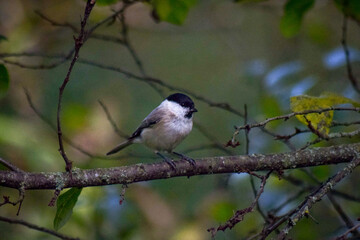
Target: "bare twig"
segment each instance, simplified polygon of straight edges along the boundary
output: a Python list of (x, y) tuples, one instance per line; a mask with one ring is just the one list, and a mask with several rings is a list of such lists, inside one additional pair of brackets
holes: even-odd
[(198, 122), (196, 121), (194, 121), (194, 127), (204, 136), (208, 139), (214, 144), (216, 149), (218, 149), (227, 154), (232, 155), (233, 153), (233, 152), (226, 148), (223, 144), (218, 141), (216, 136), (212, 135), (207, 129)]
[(98, 100), (99, 103), (105, 113), (107, 118), (113, 129), (117, 135), (121, 137), (122, 138), (129, 138), (130, 136), (120, 130), (113, 119), (105, 104), (100, 100)]
[[(304, 133), (308, 133), (311, 131), (308, 129), (300, 129), (296, 127), (295, 126), (295, 130), (292, 134), (286, 135), (278, 135), (273, 139), (277, 140), (286, 139), (290, 139), (300, 134)], [(347, 122), (343, 122), (333, 121), (331, 124), (330, 128), (332, 128), (342, 126), (350, 126), (359, 125), (360, 123), (360, 121)]]
[(327, 181), (321, 185), (318, 189), (308, 196), (298, 207), (295, 213), (293, 213), (289, 220), (287, 224), (280, 233), (277, 237), (277, 239), (284, 239), (292, 228), (292, 227), (296, 225), (299, 220), (303, 217), (309, 213), (309, 211), (314, 204), (322, 199), (322, 197), (326, 194), (340, 181), (345, 177), (351, 173), (360, 163), (360, 159), (357, 155), (347, 166), (332, 177)]
[[(53, 55), (56, 57), (51, 57), (48, 55), (43, 57), (50, 58), (55, 58), (59, 59), (58, 61), (48, 64), (27, 64), (19, 62), (3, 59), (3, 60), (5, 63), (14, 65), (22, 68), (35, 69), (51, 69), (59, 66), (69, 60), (70, 60), (74, 52), (74, 48), (67, 53), (69, 54), (61, 54)], [(3, 55), (10, 55), (8, 54), (0, 54), (0, 56)], [(28, 55), (32, 55), (30, 54), (26, 54), (25, 52), (25, 56)], [(34, 54), (34, 56), (37, 55), (39, 54)]]
[(320, 139), (329, 140), (329, 137), (323, 133), (321, 132), (317, 129), (315, 128), (317, 127), (314, 127), (310, 120), (304, 115), (305, 116), (303, 116), (306, 121), (308, 127), (311, 132), (317, 135)]
[(0, 157), (0, 163), (12, 171), (19, 172), (24, 172), (24, 171), (16, 166)]
[(299, 112), (294, 112), (284, 115), (269, 118), (261, 122), (256, 123), (252, 124), (247, 124), (243, 126), (237, 127), (235, 132), (234, 135), (238, 134), (240, 130), (242, 130), (250, 128), (250, 129), (254, 128), (263, 127), (267, 125), (270, 122), (278, 120), (287, 120), (295, 116), (300, 115), (304, 115), (312, 113), (321, 113), (331, 111), (351, 111), (360, 112), (360, 108), (354, 107), (328, 107), (330, 108), (325, 108), (312, 110), (308, 110)]
[(302, 133), (308, 133), (311, 131), (308, 129), (303, 129), (303, 130), (296, 127), (294, 133), (287, 135), (278, 135), (273, 139), (276, 140), (280, 140), (284, 139), (288, 140)]
[[(346, 213), (342, 207), (336, 200), (331, 192), (330, 191), (327, 195), (328, 198), (331, 203), (336, 211), (347, 227), (348, 229), (352, 229), (355, 225), (352, 221), (351, 219)], [(355, 228), (352, 232), (353, 235), (355, 236), (359, 236), (359, 233)]]
[[(55, 125), (38, 110), (32, 100), (31, 96), (29, 92), (26, 88), (24, 88), (24, 92), (25, 94), (30, 107), (40, 119), (41, 120), (49, 126), (53, 131), (57, 132), (57, 129)], [(84, 149), (79, 145), (75, 143), (70, 139), (64, 135), (63, 136), (63, 140), (73, 148), (85, 155), (91, 158), (108, 159), (110, 159), (102, 155), (98, 155), (91, 153), (88, 151)]]
[[(346, 138), (351, 138), (360, 134), (360, 129), (350, 132), (342, 132), (332, 133), (328, 134), (326, 141), (327, 140), (341, 138), (348, 137)], [(312, 145), (316, 144), (324, 140), (326, 140), (320, 137), (319, 137), (314, 140), (310, 142), (309, 142), (304, 146), (301, 148), (299, 149), (302, 150), (303, 150), (307, 148)]]
[(27, 222), (27, 221), (9, 218), (1, 216), (0, 217), (0, 221), (6, 222), (12, 224), (19, 224), (35, 230), (47, 233), (53, 236), (57, 237), (61, 239), (68, 240), (79, 240), (79, 238), (76, 238), (70, 237), (47, 228), (41, 227), (32, 223)]
[[(209, 99), (197, 94), (196, 93), (186, 89), (174, 86), (156, 78), (139, 76), (128, 71), (122, 69), (118, 67), (108, 65), (96, 62), (83, 58), (79, 59), (78, 58), (78, 62), (84, 64), (97, 67), (103, 69), (112, 71), (120, 73), (129, 78), (135, 79), (146, 83), (151, 82), (166, 88), (171, 91), (177, 91), (182, 92), (191, 96), (198, 100), (203, 102), (207, 104), (211, 107), (215, 107), (229, 112), (241, 117), (244, 117), (243, 113), (237, 110), (228, 103), (215, 102), (215, 101)], [(24, 53), (27, 57), (38, 57), (57, 58), (62, 60), (67, 62), (67, 60), (63, 54), (57, 54), (51, 55), (40, 53)], [(0, 58), (9, 57), (21, 57), (23, 53), (4, 53), (0, 53)], [(9, 65), (10, 64), (20, 65), (16, 63), (16, 62), (8, 61)], [(30, 67), (24, 64), (22, 67), (27, 68), (37, 68), (35, 67)]]
[[(35, 11), (35, 13), (39, 15), (40, 17), (54, 26), (67, 28), (71, 29), (74, 33), (79, 33), (80, 31), (76, 26), (67, 22), (61, 23), (54, 20), (44, 14), (39, 11)], [(112, 42), (119, 44), (124, 44), (124, 40), (120, 38), (117, 37), (100, 34), (93, 33), (88, 37), (91, 38), (105, 41)]]
[(358, 229), (359, 227), (360, 229), (360, 223), (351, 228), (346, 231), (346, 232), (339, 236), (333, 239), (334, 240), (345, 240), (348, 238), (346, 237), (350, 232), (354, 232), (353, 231)]
[(348, 126), (359, 125), (360, 123), (360, 121), (346, 122), (341, 122), (333, 121), (331, 127), (344, 126)]
[[(249, 155), (249, 146), (250, 142), (249, 135), (249, 129), (245, 129), (245, 154), (248, 155)], [(250, 174), (250, 182), (253, 193), (255, 198), (257, 197), (257, 191), (255, 185), (254, 176)], [(260, 206), (259, 201), (257, 201), (256, 204), (257, 210), (265, 221), (266, 222), (268, 222), (268, 220), (266, 216), (262, 210)], [(248, 115), (247, 106), (245, 103), (244, 108), (244, 125), (248, 124)]]
[(336, 196), (340, 197), (345, 200), (356, 202), (360, 202), (360, 197), (357, 197), (347, 193), (335, 190), (333, 190), (332, 193)]
[(360, 93), (360, 88), (357, 80), (353, 73), (351, 65), (350, 53), (347, 44), (347, 24), (348, 16), (344, 13), (342, 28), (342, 35), (341, 44), (342, 44), (345, 55), (347, 72), (350, 82), (355, 90), (359, 93)]
[(277, 207), (271, 210), (270, 212), (273, 216), (274, 215), (277, 213), (287, 205), (297, 199), (307, 191), (309, 189), (300, 189), (298, 192), (288, 198)]
[[(249, 133), (250, 129), (246, 128), (245, 131), (245, 152), (247, 156), (249, 153), (249, 146), (250, 142), (249, 137)], [(244, 108), (244, 125), (247, 125), (248, 123), (248, 117), (247, 106), (245, 103)]]
[(55, 190), (53, 196), (50, 201), (48, 205), (48, 206), (52, 207), (56, 205), (55, 204), (61, 192), (62, 188), (58, 188), (56, 189)]
[(70, 28), (73, 32), (78, 33), (79, 31), (77, 27), (67, 22), (63, 23), (55, 22), (57, 21), (53, 20), (39, 11), (37, 10), (34, 11), (34, 12), (43, 19), (48, 22), (52, 25), (54, 26), (61, 27)]
[[(14, 206), (19, 205), (18, 210), (16, 215), (18, 216), (20, 212), (23, 201), (25, 197), (25, 192), (24, 183), (22, 182), (18, 188), (19, 194), (18, 200), (14, 202), (10, 201), (10, 197), (8, 196), (3, 196), (4, 201), (0, 203), (0, 207), (4, 205), (9, 204)], [(17, 172), (19, 173), (26, 174), (25, 172)]]
[[(131, 43), (129, 40), (128, 31), (128, 27), (126, 23), (125, 12), (128, 7), (134, 3), (129, 2), (131, 3), (124, 3), (123, 10), (118, 16), (119, 16), (120, 21), (122, 29), (122, 31), (121, 32), (124, 46), (126, 47), (134, 61), (143, 77), (148, 77), (145, 71), (143, 64)], [(156, 84), (152, 82), (148, 82), (148, 85), (156, 91), (162, 98), (166, 97), (164, 93), (161, 88), (156, 85)]]
[(75, 50), (74, 55), (65, 78), (62, 84), (59, 89), (58, 105), (57, 110), (57, 128), (59, 147), (59, 151), (64, 160), (66, 164), (66, 171), (70, 172), (72, 168), (72, 163), (66, 154), (63, 143), (61, 123), (61, 107), (62, 99), (65, 88), (70, 80), (70, 76), (73, 68), (79, 56), (80, 49), (86, 40), (87, 31), (86, 33), (85, 28), (88, 18), (96, 2), (92, 0), (88, 0), (85, 9), (84, 17), (81, 21), (81, 28), (78, 37), (74, 37), (75, 43)]
[(229, 228), (230, 229), (234, 228), (233, 227), (244, 219), (245, 215), (252, 212), (265, 188), (266, 181), (270, 175), (272, 171), (269, 171), (266, 175), (262, 177), (261, 185), (260, 186), (255, 198), (249, 207), (241, 210), (237, 210), (234, 215), (234, 216), (229, 219), (226, 223), (219, 226), (215, 229), (214, 227), (207, 230), (212, 234), (213, 238), (214, 237), (218, 231), (224, 231)]

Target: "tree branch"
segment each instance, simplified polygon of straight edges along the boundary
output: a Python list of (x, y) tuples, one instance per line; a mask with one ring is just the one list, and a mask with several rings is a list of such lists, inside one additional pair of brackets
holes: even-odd
[(55, 189), (60, 185), (64, 188), (98, 186), (116, 184), (127, 184), (158, 179), (165, 179), (174, 177), (187, 176), (226, 173), (235, 173), (268, 170), (279, 170), (299, 168), (313, 166), (343, 163), (352, 161), (356, 156), (360, 154), (360, 144), (351, 144), (320, 148), (314, 148), (301, 151), (284, 153), (264, 155), (259, 154), (251, 155), (216, 157), (200, 159), (196, 161), (196, 168), (184, 161), (175, 161), (177, 167), (175, 171), (171, 170), (166, 162), (159, 162), (151, 164), (138, 164), (129, 166), (99, 169), (90, 169), (86, 170), (76, 169), (71, 172), (24, 173), (8, 171), (0, 171), (0, 186), (2, 186), (19, 189), (22, 185), (26, 189)]

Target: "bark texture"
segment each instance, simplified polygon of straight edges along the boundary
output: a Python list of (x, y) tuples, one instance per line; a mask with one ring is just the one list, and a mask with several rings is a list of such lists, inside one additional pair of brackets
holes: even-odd
[(177, 171), (172, 170), (166, 162), (158, 162), (151, 164), (139, 164), (128, 166), (110, 168), (86, 169), (73, 169), (71, 173), (67, 172), (36, 172), (0, 171), (0, 186), (21, 189), (60, 189), (72, 187), (81, 187), (96, 186), (116, 184), (128, 184), (136, 182), (170, 178), (175, 177), (227, 173), (234, 173), (249, 172), (265, 170), (281, 170), (324, 165), (336, 164), (349, 162), (360, 155), (360, 144), (350, 144), (319, 148), (315, 148), (299, 151), (275, 154), (263, 155), (259, 154), (235, 156), (211, 157), (196, 160), (196, 166), (194, 167), (187, 162), (182, 160), (176, 161)]

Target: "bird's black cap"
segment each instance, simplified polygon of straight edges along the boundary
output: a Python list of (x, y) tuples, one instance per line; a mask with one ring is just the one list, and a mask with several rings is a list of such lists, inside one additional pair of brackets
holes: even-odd
[(194, 106), (194, 102), (191, 99), (191, 98), (184, 94), (178, 93), (176, 93), (171, 95), (166, 98), (168, 101), (172, 101), (177, 103), (184, 107), (188, 107), (188, 108), (196, 110)]

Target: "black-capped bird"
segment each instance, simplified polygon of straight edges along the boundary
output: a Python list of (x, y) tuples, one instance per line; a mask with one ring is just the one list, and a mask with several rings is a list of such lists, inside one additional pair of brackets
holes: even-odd
[(149, 148), (154, 150), (156, 154), (163, 158), (174, 170), (176, 166), (173, 161), (159, 152), (165, 152), (174, 154), (189, 162), (190, 164), (195, 165), (195, 161), (191, 158), (179, 153), (173, 151), (174, 148), (191, 132), (193, 124), (193, 113), (197, 111), (191, 98), (184, 94), (176, 93), (169, 96), (144, 119), (140, 125), (131, 136), (124, 142), (115, 147), (115, 148), (107, 153), (107, 155), (113, 154), (125, 148), (134, 143), (141, 143)]

